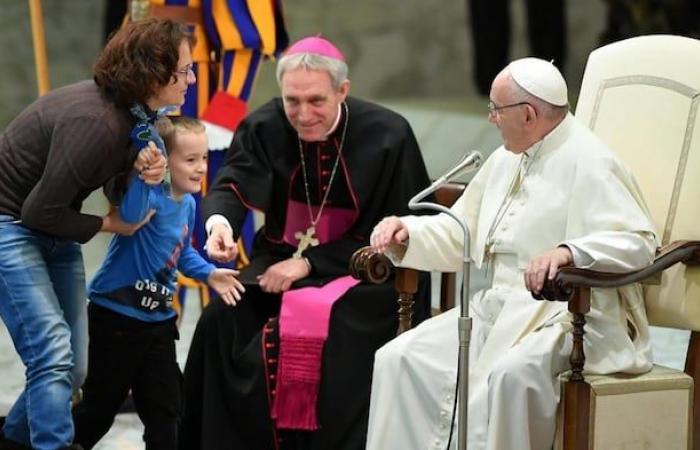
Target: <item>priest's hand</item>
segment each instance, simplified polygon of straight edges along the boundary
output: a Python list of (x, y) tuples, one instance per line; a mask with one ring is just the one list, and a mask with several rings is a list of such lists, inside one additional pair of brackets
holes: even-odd
[(246, 291), (242, 284), (236, 277), (239, 273), (239, 271), (225, 268), (217, 268), (211, 272), (207, 280), (207, 284), (219, 294), (224, 302), (229, 305), (234, 306), (242, 299), (241, 294)]
[(257, 277), (261, 288), (264, 292), (271, 293), (280, 293), (289, 290), (293, 282), (306, 277), (310, 274), (310, 268), (303, 258), (289, 258), (289, 259), (279, 262), (267, 268), (265, 272)]
[(390, 216), (381, 220), (375, 227), (370, 236), (370, 243), (375, 251), (383, 253), (393, 244), (402, 244), (409, 238), (408, 230), (402, 221), (396, 216)]
[(224, 224), (219, 223), (214, 225), (205, 245), (205, 248), (209, 257), (214, 260), (221, 263), (233, 261), (238, 256), (238, 248), (233, 238), (232, 230)]
[(573, 255), (569, 248), (565, 246), (561, 246), (537, 256), (530, 261), (524, 272), (524, 279), (526, 288), (530, 291), (536, 294), (540, 293), (546, 279), (552, 280), (556, 274), (559, 267), (570, 265), (573, 263)]

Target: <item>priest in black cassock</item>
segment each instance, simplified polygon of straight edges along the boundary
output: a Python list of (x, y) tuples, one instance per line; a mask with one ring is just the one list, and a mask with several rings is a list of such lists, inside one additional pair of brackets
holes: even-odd
[[(283, 96), (262, 106), (240, 123), (217, 179), (202, 205), (208, 233), (207, 250), (211, 258), (230, 262), (237, 254), (235, 243), (248, 208), (264, 212), (266, 222), (256, 235), (250, 264), (240, 275), (247, 284), (245, 295), (234, 307), (216, 299), (204, 310), (196, 329), (185, 370), (185, 401), (181, 441), (182, 450), (365, 449), (372, 366), (375, 351), (395, 335), (398, 321), (396, 295), (391, 281), (381, 285), (366, 285), (349, 277), (349, 259), (353, 252), (369, 243), (369, 234), (383, 216), (407, 214), (407, 203), (412, 196), (430, 183), (415, 137), (407, 121), (398, 114), (374, 104), (348, 97), (347, 65), (341, 52), (326, 39), (312, 36), (295, 43), (279, 61), (276, 72)], [(429, 310), (428, 284), (424, 277), (416, 297), (415, 323), (427, 317)]]

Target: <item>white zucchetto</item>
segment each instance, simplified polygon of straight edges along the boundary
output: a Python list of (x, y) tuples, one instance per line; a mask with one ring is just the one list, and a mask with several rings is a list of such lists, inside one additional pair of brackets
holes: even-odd
[(556, 106), (565, 106), (568, 102), (567, 85), (559, 70), (550, 62), (537, 58), (529, 57), (513, 61), (508, 66), (509, 71), (514, 81), (521, 87), (530, 94), (546, 102)]

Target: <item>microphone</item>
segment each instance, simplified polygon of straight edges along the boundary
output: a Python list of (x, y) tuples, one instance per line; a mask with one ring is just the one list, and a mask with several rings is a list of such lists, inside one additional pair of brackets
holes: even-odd
[(470, 172), (475, 170), (479, 168), (481, 164), (483, 158), (480, 152), (476, 151), (472, 151), (467, 153), (458, 164), (435, 182), (442, 180), (444, 178), (443, 184), (447, 182), (459, 174)]
[(456, 166), (451, 169), (446, 173), (437, 179), (427, 188), (420, 192), (411, 199), (408, 204), (410, 209), (415, 209), (418, 202), (438, 189), (452, 179), (458, 175), (470, 172), (477, 170), (481, 166), (483, 157), (481, 153), (477, 151), (471, 151), (466, 154)]

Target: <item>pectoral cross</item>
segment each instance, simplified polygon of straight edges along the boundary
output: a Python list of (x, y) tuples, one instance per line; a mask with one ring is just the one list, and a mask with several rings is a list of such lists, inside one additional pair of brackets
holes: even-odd
[(294, 233), (294, 238), (299, 239), (299, 243), (297, 249), (293, 255), (294, 258), (301, 258), (302, 252), (306, 250), (309, 246), (315, 246), (319, 244), (319, 240), (314, 237), (316, 231), (314, 226), (312, 224), (303, 234), (301, 231)]

